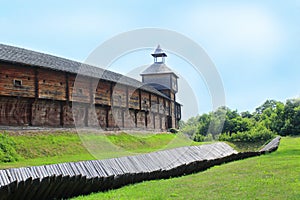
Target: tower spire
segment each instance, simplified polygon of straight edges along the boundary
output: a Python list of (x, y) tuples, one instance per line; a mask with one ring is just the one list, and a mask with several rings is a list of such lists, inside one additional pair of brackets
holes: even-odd
[(165, 61), (165, 57), (167, 57), (167, 55), (162, 49), (159, 43), (153, 54), (151, 54), (154, 58), (154, 63), (164, 63)]

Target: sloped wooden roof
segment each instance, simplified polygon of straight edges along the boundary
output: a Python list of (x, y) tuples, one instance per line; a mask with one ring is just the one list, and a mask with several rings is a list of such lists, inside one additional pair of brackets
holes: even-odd
[(178, 79), (178, 77), (165, 63), (161, 62), (156, 62), (152, 64), (141, 73), (142, 76), (145, 75), (163, 74), (174, 74)]

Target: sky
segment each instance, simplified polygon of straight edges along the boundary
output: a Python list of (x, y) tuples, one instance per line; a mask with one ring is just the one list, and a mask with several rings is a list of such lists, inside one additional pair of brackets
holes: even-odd
[[(259, 0), (245, 1), (157, 1), (120, 0), (112, 1), (78, 1), (74, 0), (54, 1), (29, 1), (0, 0), (0, 43), (21, 47), (84, 62), (95, 49), (111, 38), (129, 31), (146, 28), (156, 28), (174, 31), (189, 38), (201, 47), (213, 63), (220, 77), (225, 96), (225, 105), (232, 109), (252, 112), (267, 99), (283, 100), (300, 97), (300, 4), (300, 0), (263, 1)], [(203, 74), (195, 71), (195, 67), (174, 52), (166, 50), (167, 56), (166, 64), (179, 75), (179, 84), (178, 101), (183, 104), (182, 111), (183, 119), (210, 111), (214, 108), (212, 101), (212, 92)], [(151, 49), (140, 49), (119, 57), (106, 67), (110, 70), (118, 72), (141, 80), (138, 75), (144, 66), (150, 65), (153, 61), (151, 54), (155, 47)], [(190, 54), (195, 54), (191, 49)]]

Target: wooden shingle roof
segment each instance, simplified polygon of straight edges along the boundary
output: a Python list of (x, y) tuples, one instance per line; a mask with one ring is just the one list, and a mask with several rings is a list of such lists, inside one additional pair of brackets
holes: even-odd
[(158, 62), (154, 63), (144, 70), (141, 74), (142, 75), (146, 75), (163, 74), (173, 74), (177, 77), (178, 77), (165, 63), (161, 62), (157, 63)]

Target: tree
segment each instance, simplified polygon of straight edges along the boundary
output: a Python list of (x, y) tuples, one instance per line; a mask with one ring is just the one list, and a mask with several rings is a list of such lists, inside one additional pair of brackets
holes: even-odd
[(182, 123), (183, 128), (182, 129), (192, 138), (198, 141), (203, 140), (210, 134), (215, 138), (219, 134), (224, 138), (238, 137), (244, 140), (256, 138), (267, 138), (274, 133), (282, 135), (300, 135), (300, 98), (298, 99), (293, 99), (287, 100), (285, 104), (279, 101), (273, 100), (267, 100), (260, 106), (256, 108), (254, 113), (252, 114), (248, 111), (238, 113), (238, 110), (232, 110), (227, 107), (221, 107), (214, 111), (207, 114), (202, 114), (202, 115), (190, 118), (186, 123)]
[(280, 131), (279, 132), (280, 135), (299, 135), (300, 133), (300, 100), (299, 98), (297, 99), (293, 99), (287, 100), (286, 104), (285, 104), (283, 112), (283, 116), (282, 120), (284, 123)]
[(257, 113), (255, 114), (262, 114), (264, 111), (265, 110), (269, 108), (272, 110), (276, 108), (276, 105), (277, 101), (275, 100), (266, 100), (261, 106), (257, 107), (255, 112)]

